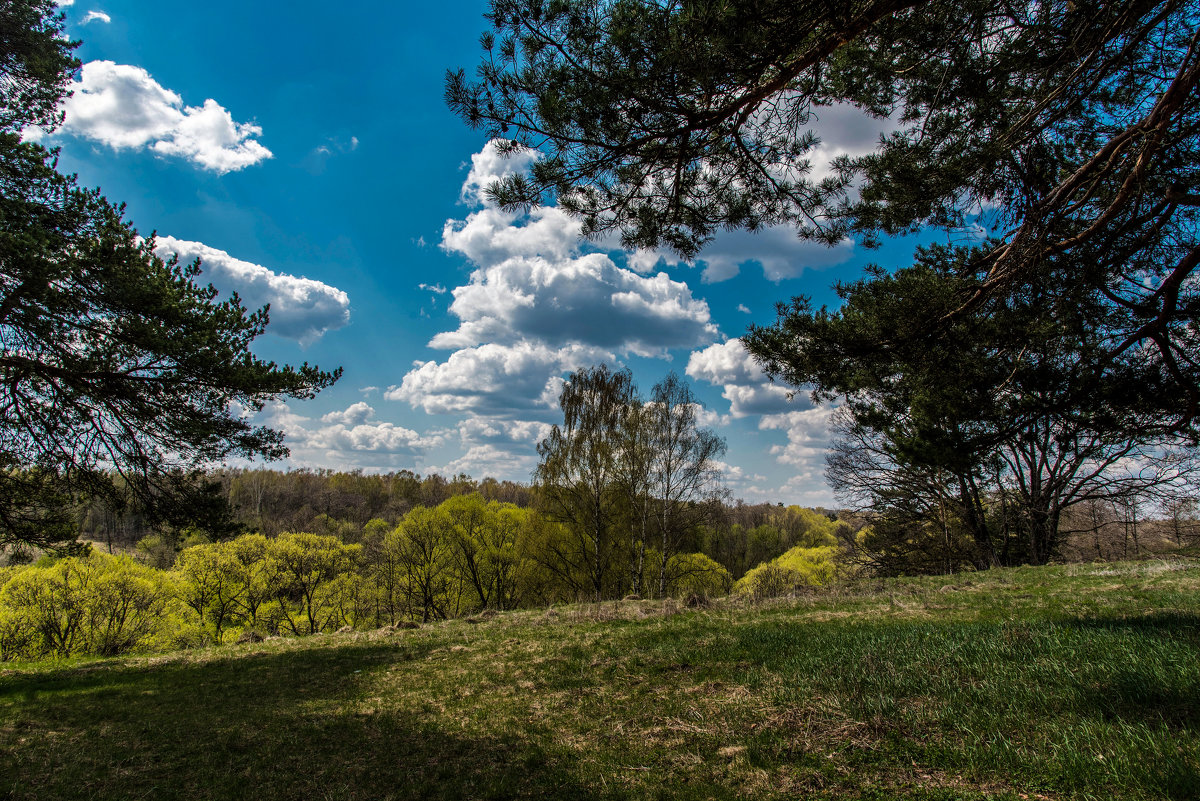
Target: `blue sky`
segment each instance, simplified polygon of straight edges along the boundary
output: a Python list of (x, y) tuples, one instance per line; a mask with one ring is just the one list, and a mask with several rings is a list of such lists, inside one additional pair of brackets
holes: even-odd
[[(874, 252), (801, 243), (788, 231), (724, 234), (692, 265), (657, 254), (630, 254), (577, 240), (577, 225), (554, 207), (516, 216), (488, 206), (479, 187), (522, 163), (498, 158), (480, 135), (454, 117), (442, 102), (444, 70), (476, 65), (485, 3), (451, 0), (434, 4), (93, 2), (76, 0), (62, 9), (84, 66), (63, 127), (42, 141), (61, 148), (60, 166), (126, 207), (141, 233), (158, 232), (161, 250), (204, 259), (205, 280), (252, 303), (271, 302), (271, 327), (253, 348), (262, 358), (345, 368), (342, 380), (315, 400), (271, 405), (260, 418), (287, 432), (292, 466), (455, 473), (528, 481), (536, 461), (535, 444), (560, 417), (555, 401), (562, 379), (573, 369), (603, 361), (630, 367), (645, 393), (671, 369), (685, 376), (706, 405), (705, 418), (728, 442), (726, 480), (734, 496), (754, 501), (833, 505), (822, 475), (829, 411), (765, 381), (737, 341), (749, 324), (773, 322), (775, 303), (801, 293), (832, 303), (831, 283), (858, 278), (865, 263), (897, 264), (909, 258), (912, 242), (893, 242)], [(821, 119), (822, 156), (870, 148), (880, 127), (852, 113), (830, 109)]]

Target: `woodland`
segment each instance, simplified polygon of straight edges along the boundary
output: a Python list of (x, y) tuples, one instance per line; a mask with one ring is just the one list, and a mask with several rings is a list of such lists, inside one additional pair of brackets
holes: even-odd
[[(225, 462), (286, 456), (283, 433), (249, 421), (268, 401), (309, 398), (338, 380), (341, 371), (266, 362), (251, 352), (271, 317), (199, 283), (200, 265), (161, 259), (114, 202), (58, 170), (55, 153), (21, 135), (30, 125), (53, 130), (78, 59), (51, 0), (15, 0), (0, 10), (0, 537), (0, 648), (6, 657), (95, 653), (409, 623), (580, 600), (787, 595), (850, 578), (955, 573), (1069, 560), (1124, 558), (1196, 545), (1200, 401), (1197, 148), (1200, 129), (1200, 11), (1194, 2), (1050, 2), (1018, 6), (986, 0), (690, 3), (494, 0), (478, 68), (446, 73), (447, 104), (509, 155), (537, 149), (531, 170), (487, 186), (488, 196), (510, 210), (552, 202), (582, 220), (585, 234), (695, 258), (720, 230), (790, 227), (800, 239), (875, 245), (885, 236), (921, 230), (946, 232), (950, 244), (918, 248), (909, 264), (872, 266), (861, 279), (838, 287), (839, 307), (816, 309), (805, 296), (780, 302), (775, 324), (750, 328), (743, 341), (768, 378), (838, 408), (826, 476), (842, 508), (826, 511), (733, 502), (719, 475), (725, 440), (699, 423), (697, 398), (672, 372), (643, 396), (628, 371), (600, 364), (571, 372), (558, 399), (563, 419), (538, 446), (539, 463), (528, 484), (484, 478), (227, 468)], [(868, 155), (839, 157), (816, 178), (814, 122), (826, 108), (850, 106), (894, 126)]]

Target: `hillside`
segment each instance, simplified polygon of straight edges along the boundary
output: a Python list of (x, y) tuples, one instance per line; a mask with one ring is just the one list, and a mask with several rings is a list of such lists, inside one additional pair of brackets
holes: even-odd
[(8, 798), (240, 798), (269, 799), (466, 798), (1064, 798), (1200, 798), (1200, 561), (1180, 560), (1020, 569), (836, 587), (789, 601), (753, 607), (729, 601), (691, 610), (672, 602), (626, 601), (451, 621), (418, 629), (323, 635), (133, 658), (7, 665), (0, 672), (0, 796)]

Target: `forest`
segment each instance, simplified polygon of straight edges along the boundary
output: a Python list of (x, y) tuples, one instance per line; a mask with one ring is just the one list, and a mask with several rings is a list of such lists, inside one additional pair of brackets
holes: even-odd
[[(612, 487), (618, 522), (598, 555), (595, 540), (539, 508), (538, 487), (458, 475), (452, 480), (407, 472), (384, 474), (257, 470), (222, 470), (207, 477), (235, 511), (219, 538), (194, 528), (149, 527), (143, 517), (94, 507), (78, 510), (90, 554), (60, 557), (10, 550), (0, 573), (0, 660), (161, 651), (261, 638), (413, 626), (454, 617), (474, 622), (503, 611), (593, 600), (668, 597), (700, 608), (725, 595), (761, 602), (871, 576), (970, 571), (970, 536), (961, 530), (947, 541), (931, 535), (902, 549), (894, 539), (879, 536), (862, 514), (764, 504), (712, 502), (665, 551), (639, 545), (630, 522), (634, 512)], [(1060, 558), (1070, 561), (1118, 560), (1189, 551), (1200, 545), (1200, 524), (1193, 506), (1154, 507), (1126, 501), (1115, 503), (1089, 502), (1070, 509)], [(593, 578), (597, 556), (604, 563), (604, 582), (597, 594)]]

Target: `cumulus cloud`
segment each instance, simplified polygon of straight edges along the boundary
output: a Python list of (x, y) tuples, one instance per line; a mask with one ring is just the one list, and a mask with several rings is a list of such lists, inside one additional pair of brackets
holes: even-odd
[[(441, 248), (466, 258), (475, 267), (467, 283), (453, 289), (449, 310), (458, 320), (457, 328), (434, 335), (429, 346), (454, 351), (443, 361), (421, 361), (385, 394), (388, 399), (404, 401), (431, 414), (469, 413), (507, 422), (553, 417), (565, 373), (628, 353), (664, 357), (672, 347), (699, 347), (720, 337), (706, 302), (693, 296), (687, 284), (672, 280), (667, 274), (643, 275), (619, 265), (605, 253), (587, 251), (580, 238), (579, 223), (556, 207), (542, 207), (527, 214), (505, 213), (487, 201), (485, 189), (492, 181), (528, 168), (536, 156), (529, 151), (504, 159), (492, 142), (474, 156), (462, 190), (462, 200), (477, 207), (463, 219), (446, 222)], [(439, 294), (442, 286), (423, 284), (420, 288)]]
[[(722, 231), (698, 255), (696, 263), (703, 265), (702, 280), (706, 283), (719, 283), (738, 275), (743, 265), (757, 264), (769, 280), (778, 281), (797, 277), (807, 270), (821, 270), (847, 261), (853, 255), (853, 244), (848, 238), (831, 247), (799, 239), (794, 229), (788, 226), (772, 226), (753, 232), (744, 230)], [(641, 251), (630, 257), (630, 268), (646, 273), (663, 265), (683, 264), (674, 254), (664, 251)]]
[(722, 387), (722, 395), (730, 404), (730, 416), (734, 418), (758, 417), (758, 430), (783, 432), (786, 443), (772, 445), (767, 452), (780, 464), (788, 466), (794, 474), (781, 486), (766, 486), (764, 476), (755, 476), (742, 481), (738, 491), (748, 500), (778, 501), (782, 499), (809, 505), (832, 505), (832, 495), (823, 478), (826, 457), (831, 439), (831, 419), (837, 405), (813, 406), (809, 393), (802, 391), (789, 392), (787, 388), (770, 382), (739, 339), (732, 339), (727, 342), (713, 345), (691, 354), (686, 371), (688, 376)]
[(375, 421), (375, 410), (364, 402), (358, 402), (343, 410), (328, 413), (318, 420), (297, 414), (286, 403), (278, 402), (265, 407), (263, 414), (265, 424), (284, 432), (294, 463), (325, 467), (364, 467), (381, 469), (410, 466), (430, 450), (443, 444), (444, 438), (439, 435), (423, 435), (393, 423)]
[(779, 463), (787, 465), (795, 471), (779, 491), (777, 497), (794, 497), (811, 504), (832, 505), (832, 492), (824, 481), (824, 471), (831, 440), (831, 426), (836, 407), (829, 405), (761, 417), (759, 424), (760, 430), (775, 430), (785, 432), (787, 443), (772, 446), (770, 452)]
[(263, 131), (256, 124), (235, 122), (230, 112), (210, 97), (200, 106), (187, 106), (178, 94), (162, 86), (140, 67), (93, 60), (82, 67), (80, 80), (70, 85), (71, 95), (63, 103), (65, 119), (60, 131), (105, 144), (116, 150), (147, 148), (158, 154), (183, 158), (205, 169), (220, 173), (239, 170), (271, 157), (271, 152), (256, 139)]
[[(798, 238), (791, 226), (772, 226), (753, 233), (745, 230), (721, 231), (698, 255), (696, 263), (703, 265), (703, 282), (708, 283), (722, 282), (737, 275), (742, 266), (754, 264), (761, 268), (766, 278), (776, 282), (797, 277), (807, 270), (821, 270), (847, 261), (853, 253), (853, 242), (847, 238), (832, 247)], [(808, 180), (819, 181), (833, 174), (831, 164), (838, 157), (864, 155), (876, 149), (881, 136), (897, 130), (901, 127), (892, 119), (876, 119), (848, 103), (814, 109), (808, 126), (821, 141), (807, 156), (811, 167)], [(628, 260), (629, 268), (641, 272), (649, 272), (663, 265), (680, 264), (679, 258), (667, 250), (643, 250), (632, 254)]]
[(836, 406), (828, 405), (783, 413), (763, 416), (759, 423), (760, 430), (780, 430), (787, 434), (787, 444), (773, 446), (770, 452), (782, 463), (817, 472), (817, 479), (824, 466), (824, 458), (828, 450), (831, 438), (830, 431), (832, 417), (836, 410)]
[[(456, 428), (461, 455), (434, 469), (447, 473), (462, 472), (526, 478), (537, 462), (536, 446), (560, 414), (557, 404), (566, 373), (604, 361), (611, 364), (629, 354), (667, 358), (673, 348), (700, 348), (721, 338), (706, 302), (694, 296), (686, 283), (673, 280), (664, 272), (633, 269), (636, 264), (581, 240), (579, 223), (557, 207), (541, 207), (526, 213), (503, 212), (487, 199), (486, 187), (495, 180), (526, 170), (538, 156), (530, 150), (504, 159), (493, 142), (472, 157), (460, 199), (473, 208), (462, 218), (445, 223), (440, 248), (465, 259), (473, 268), (466, 283), (449, 290), (456, 326), (433, 336), (429, 346), (453, 351), (443, 359), (417, 362), (384, 396), (432, 414), (465, 415)], [(720, 424), (728, 420), (714, 413), (704, 413), (705, 424)], [(421, 284), (420, 289), (437, 294), (445, 290), (440, 284)]]
[(780, 413), (806, 402), (802, 393), (789, 400), (790, 390), (770, 381), (737, 337), (690, 354), (685, 372), (688, 376), (722, 388), (722, 395), (730, 404), (730, 414), (736, 418), (757, 414)]
[(465, 202), (474, 205), (487, 205), (486, 190), (489, 185), (498, 180), (524, 172), (539, 158), (536, 150), (525, 150), (507, 156), (501, 155), (494, 141), (486, 145), (483, 150), (471, 156), (471, 167), (461, 191), (461, 199)]
[[(508, 213), (487, 205), (461, 221), (451, 220), (444, 227), (442, 249), (462, 255), (477, 266), (466, 285), (454, 288), (450, 312), (460, 319), (459, 329), (439, 334), (429, 344), (439, 348), (465, 348), (485, 343), (534, 341), (561, 346), (580, 344), (643, 355), (660, 355), (672, 347), (690, 347), (715, 340), (719, 335), (706, 302), (693, 296), (688, 286), (662, 273), (647, 276), (617, 265), (606, 253), (581, 252), (580, 223), (556, 207), (541, 207), (524, 216)], [(480, 200), (479, 188), (504, 171), (492, 145), (476, 156), (463, 197)]]
[(265, 267), (235, 258), (226, 252), (200, 243), (163, 236), (156, 240), (156, 252), (164, 258), (176, 253), (182, 262), (201, 258), (204, 278), (223, 292), (237, 292), (246, 306), (251, 309), (270, 304), (268, 333), (309, 344), (329, 330), (345, 326), (350, 320), (350, 307), (348, 295), (341, 290), (315, 280), (275, 272)]
[(456, 351), (444, 362), (419, 362), (403, 378), (401, 384), (390, 387), (385, 394), (386, 399), (404, 401), (431, 414), (466, 413), (495, 416), (536, 413), (544, 417), (556, 408), (558, 395), (563, 384), (562, 374), (612, 357), (611, 353), (591, 347), (576, 345), (558, 348), (535, 342), (523, 342), (509, 345), (490, 343)]
[(462, 472), (475, 476), (487, 476), (528, 482), (538, 462), (536, 445), (550, 434), (551, 424), (535, 420), (498, 420), (471, 416), (459, 422), (456, 430), (464, 451), (462, 455), (441, 466), (431, 469), (444, 475), (453, 475)]
[(537, 463), (535, 452), (516, 452), (510, 448), (491, 445), (476, 445), (468, 448), (462, 455), (443, 464), (428, 467), (427, 472), (448, 476), (453, 476), (464, 473), (476, 477), (489, 476), (503, 480), (513, 480), (528, 483)]
[(86, 25), (94, 21), (99, 21), (106, 24), (111, 23), (111, 16), (104, 12), (90, 9), (81, 21), (80, 25)]
[[(429, 344), (441, 348), (469, 347), (484, 342), (513, 342), (530, 339), (561, 345), (580, 343), (644, 355), (657, 355), (672, 347), (686, 347), (713, 341), (718, 335), (706, 302), (693, 296), (686, 284), (671, 280), (664, 272), (648, 278), (618, 267), (605, 254), (593, 253), (556, 260), (540, 256), (509, 258), (474, 271), (468, 284), (454, 289), (450, 312), (461, 320), (457, 330), (438, 334)], [(453, 233), (446, 240), (452, 247)]]

